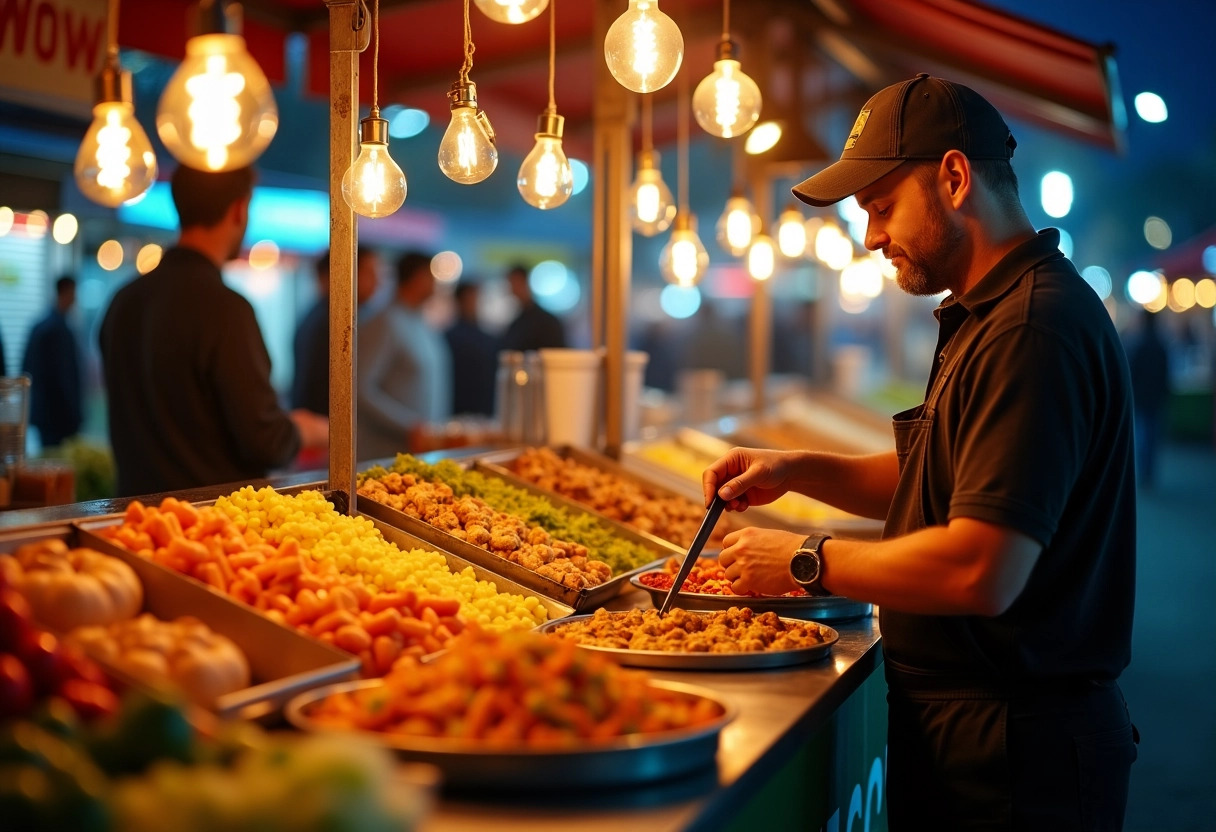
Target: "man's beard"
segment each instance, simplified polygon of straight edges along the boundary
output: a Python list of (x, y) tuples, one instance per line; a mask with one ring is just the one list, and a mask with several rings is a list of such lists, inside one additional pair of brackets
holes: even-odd
[(886, 253), (889, 259), (898, 255), (904, 258), (897, 271), (896, 282), (903, 291), (916, 296), (931, 296), (950, 289), (952, 263), (957, 258), (959, 246), (966, 237), (963, 229), (952, 226), (940, 203), (931, 198), (926, 201), (924, 230), (919, 238), (904, 248), (889, 246)]

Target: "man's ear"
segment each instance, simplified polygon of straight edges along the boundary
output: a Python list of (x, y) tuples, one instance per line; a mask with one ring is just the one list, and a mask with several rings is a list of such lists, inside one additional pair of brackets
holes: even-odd
[(959, 150), (950, 150), (943, 156), (938, 173), (938, 183), (943, 190), (943, 195), (947, 197), (957, 211), (961, 207), (971, 193), (973, 181), (973, 171), (968, 158)]
[(234, 202), (229, 209), (230, 219), (239, 227), (244, 228), (248, 221), (248, 215), (252, 194), (251, 194)]

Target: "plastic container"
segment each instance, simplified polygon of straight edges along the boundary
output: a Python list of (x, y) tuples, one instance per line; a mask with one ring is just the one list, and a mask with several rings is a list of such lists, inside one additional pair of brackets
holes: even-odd
[(602, 358), (598, 351), (590, 350), (552, 348), (538, 350), (543, 374), (544, 404), (547, 443), (553, 445), (565, 444), (588, 448), (592, 446), (594, 440)]

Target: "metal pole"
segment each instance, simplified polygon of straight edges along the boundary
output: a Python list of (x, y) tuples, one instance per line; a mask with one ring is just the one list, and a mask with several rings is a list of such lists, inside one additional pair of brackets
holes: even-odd
[[(593, 299), (602, 298), (602, 311), (593, 307), (593, 345), (600, 346), (597, 330), (602, 314), (604, 355), (604, 450), (610, 456), (619, 457), (623, 442), (624, 422), (623, 403), (625, 354), (627, 349), (627, 317), (629, 304), (632, 243), (626, 200), (631, 166), (631, 95), (611, 76), (603, 59), (597, 61), (595, 80), (595, 152), (593, 254)], [(596, 0), (592, 50), (598, 55), (609, 27), (621, 11), (617, 0)]]
[[(754, 291), (751, 305), (749, 326), (750, 332), (749, 367), (753, 391), (752, 409), (756, 416), (762, 416), (766, 407), (766, 381), (769, 370), (772, 333), (772, 306), (770, 284), (775, 275), (767, 280), (753, 282)], [(753, 166), (750, 184), (755, 206), (762, 223), (762, 228), (766, 234), (775, 237), (772, 225), (772, 184), (768, 175), (757, 166)]]
[(366, 7), (358, 0), (324, 0), (329, 11), (330, 139), (330, 261), (329, 284), (330, 381), (329, 402), (329, 488), (347, 493), (353, 507), (355, 488), (355, 440), (356, 406), (353, 393), (356, 363), (355, 325), (355, 281), (357, 229), (353, 212), (341, 196), (341, 179), (353, 160), (359, 108), (358, 97), (359, 53), (368, 46), (371, 26)]

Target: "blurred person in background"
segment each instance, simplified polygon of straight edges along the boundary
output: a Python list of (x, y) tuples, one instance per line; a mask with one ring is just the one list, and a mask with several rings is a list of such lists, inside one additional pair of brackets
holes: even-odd
[(557, 317), (537, 304), (529, 284), (529, 269), (525, 266), (517, 264), (509, 268), (506, 276), (511, 292), (520, 304), (520, 310), (503, 335), (500, 346), (504, 350), (526, 351), (547, 348), (562, 348), (566, 346), (566, 338), (563, 325)]
[(1170, 392), (1170, 359), (1168, 347), (1159, 330), (1157, 314), (1145, 309), (1141, 312), (1141, 324), (1138, 334), (1128, 347), (1127, 355), (1131, 376), (1135, 418), (1135, 452), (1138, 485), (1151, 490), (1156, 485), (1156, 463), (1160, 439), (1164, 431), (1164, 416)]
[[(317, 300), (299, 324), (293, 340), (294, 372), (290, 400), (292, 408), (304, 408), (327, 417), (329, 410), (329, 318), (330, 252), (326, 251), (318, 260), (315, 266), (318, 295)], [(356, 257), (356, 274), (355, 301), (360, 313), (364, 312), (365, 304), (375, 295), (378, 284), (379, 258), (373, 250), (360, 246)]]
[(99, 337), (109, 415), (109, 432), (117, 466), (119, 496), (126, 496), (254, 480), (290, 463), (301, 447), (324, 447), (328, 442), (328, 419), (303, 409), (285, 413), (270, 382), (271, 361), (252, 307), (244, 297), (224, 285), (220, 267), (239, 255), (246, 228), (255, 175), (251, 167), (218, 173), (198, 171), (182, 165), (172, 175), (171, 192), (181, 225), (180, 237), (152, 271), (127, 283), (112, 298), (101, 325)]
[(452, 415), (493, 415), (497, 364), (497, 346), (495, 338), (482, 329), (479, 322), (480, 285), (475, 279), (464, 278), (455, 287), (456, 320), (445, 333), (452, 360)]
[(432, 328), (424, 316), (423, 307), (435, 292), (436, 281), (431, 268), (431, 255), (411, 250), (399, 259), (396, 266), (397, 285), (392, 301), (361, 322), (358, 330), (357, 419), (357, 455), (360, 460), (381, 459), (412, 448), (411, 436), (445, 422), (451, 414), (451, 355), (443, 335)]
[(67, 317), (76, 300), (76, 282), (73, 277), (64, 275), (56, 281), (56, 300), (47, 315), (34, 326), (28, 339), (21, 370), (31, 377), (29, 423), (38, 429), (42, 447), (56, 447), (79, 432), (82, 422), (82, 384), (78, 343)]

